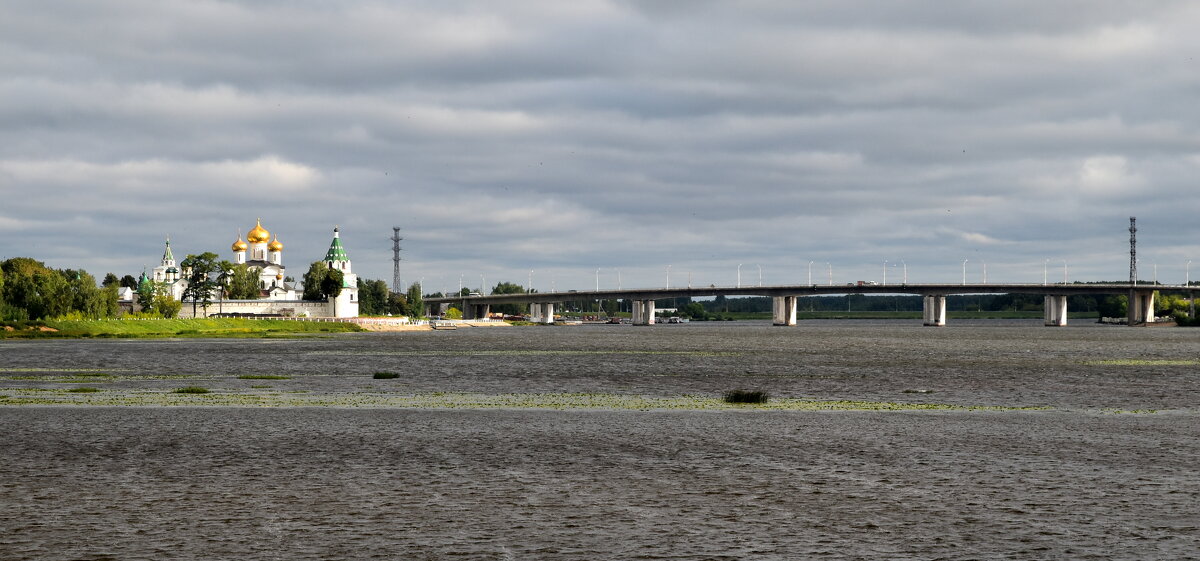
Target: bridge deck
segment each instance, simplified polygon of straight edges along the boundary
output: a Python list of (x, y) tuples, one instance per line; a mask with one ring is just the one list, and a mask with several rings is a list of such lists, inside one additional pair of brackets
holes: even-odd
[(1193, 291), (1196, 286), (1116, 283), (1118, 284), (969, 284), (904, 284), (802, 285), (738, 287), (692, 287), (649, 289), (601, 290), (468, 296), (455, 296), (425, 299), (425, 303), (434, 304), (462, 302), (483, 305), (556, 302), (583, 300), (656, 300), (669, 298), (731, 296), (763, 296), (768, 297), (858, 294), (909, 294), (913, 295), (998, 294), (1012, 293), (1025, 294), (1066, 295), (1127, 294), (1131, 291)]

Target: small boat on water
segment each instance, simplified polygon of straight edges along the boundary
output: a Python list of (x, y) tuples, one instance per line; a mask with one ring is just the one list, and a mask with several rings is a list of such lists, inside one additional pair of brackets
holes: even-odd
[(456, 330), (458, 326), (456, 323), (441, 321), (430, 321), (429, 324), (432, 329), (437, 330)]

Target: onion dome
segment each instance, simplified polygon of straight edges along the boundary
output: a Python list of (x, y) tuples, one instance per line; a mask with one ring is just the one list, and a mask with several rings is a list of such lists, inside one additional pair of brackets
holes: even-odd
[(284, 275), (281, 273), (277, 273), (276, 277), (275, 278), (280, 281), (281, 281), (284, 279)]
[(232, 245), (232, 250), (235, 252), (244, 252), (248, 250), (248, 244), (241, 239), (240, 232), (237, 239)]
[(247, 241), (251, 243), (265, 243), (271, 240), (271, 233), (261, 226), (261, 219), (256, 220), (256, 226), (247, 233)]
[(275, 236), (273, 240), (268, 244), (268, 249), (273, 252), (278, 252), (282, 251), (283, 247), (282, 243), (278, 241), (277, 236)]

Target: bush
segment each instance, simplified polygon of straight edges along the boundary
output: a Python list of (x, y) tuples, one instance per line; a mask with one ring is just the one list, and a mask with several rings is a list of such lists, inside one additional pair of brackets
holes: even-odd
[(373, 374), (373, 379), (394, 379), (399, 377), (399, 374), (395, 373), (387, 372), (377, 372)]
[(210, 392), (207, 388), (195, 386), (189, 386), (187, 387), (179, 388), (174, 390), (174, 393), (187, 394), (205, 394)]
[(78, 387), (67, 390), (70, 393), (93, 393), (101, 391), (97, 388), (93, 387)]
[(742, 390), (738, 389), (725, 392), (723, 400), (727, 403), (767, 403), (769, 399), (769, 393), (761, 390)]

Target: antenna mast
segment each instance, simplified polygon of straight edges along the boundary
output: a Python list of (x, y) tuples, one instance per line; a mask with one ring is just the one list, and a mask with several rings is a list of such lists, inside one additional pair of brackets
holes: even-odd
[(393, 293), (402, 293), (400, 273), (400, 254), (401, 248), (400, 243), (403, 239), (399, 234), (401, 228), (398, 226), (393, 226), (393, 235), (390, 239), (393, 241), (393, 280), (391, 289)]
[(1130, 235), (1130, 285), (1136, 285), (1137, 281), (1137, 266), (1136, 243), (1136, 234), (1137, 230), (1136, 223), (1136, 217), (1130, 217), (1130, 225), (1129, 229)]

